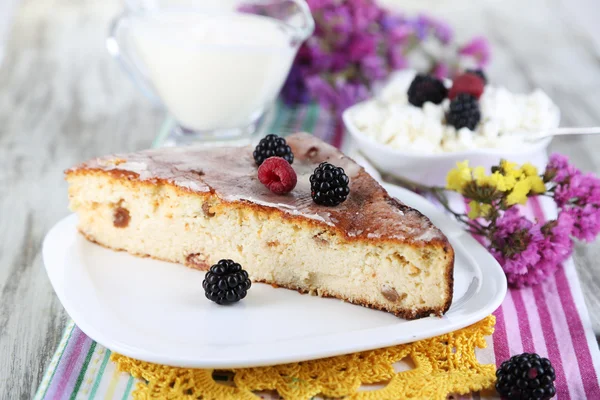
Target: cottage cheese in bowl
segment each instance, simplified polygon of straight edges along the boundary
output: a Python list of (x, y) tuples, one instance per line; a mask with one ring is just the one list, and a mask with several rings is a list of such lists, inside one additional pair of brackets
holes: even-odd
[(348, 115), (348, 119), (358, 132), (371, 138), (377, 142), (398, 150), (409, 152), (434, 154), (484, 148), (493, 149), (509, 149), (525, 145), (523, 135), (532, 135), (558, 126), (559, 118), (558, 108), (542, 90), (538, 89), (529, 94), (515, 94), (503, 87), (487, 85), (479, 101), (481, 120), (474, 131), (464, 128), (458, 130), (444, 122), (450, 101), (446, 99), (439, 105), (427, 102), (421, 107), (414, 106), (408, 102), (407, 91), (415, 75), (415, 71), (403, 71), (395, 75), (381, 90), (377, 96), (350, 109)]
[[(380, 171), (430, 186), (444, 186), (446, 173), (455, 166), (457, 162), (468, 160), (470, 165), (488, 168), (499, 163), (502, 158), (519, 163), (530, 162), (542, 170), (547, 160), (546, 150), (552, 138), (528, 142), (527, 137), (534, 137), (541, 132), (558, 126), (560, 117), (559, 109), (543, 91), (538, 89), (528, 94), (516, 94), (501, 86), (486, 85), (478, 102), (482, 118), (473, 130), (466, 128), (456, 129), (445, 122), (450, 103), (447, 98), (437, 105), (427, 101), (419, 108), (408, 102), (408, 89), (416, 74), (413, 70), (396, 73), (374, 98), (356, 105), (346, 110), (343, 116), (344, 123), (360, 153)], [(446, 82), (448, 88), (452, 82)]]

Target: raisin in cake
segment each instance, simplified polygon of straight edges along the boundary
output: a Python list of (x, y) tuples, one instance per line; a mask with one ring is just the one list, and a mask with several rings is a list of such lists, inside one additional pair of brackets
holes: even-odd
[[(360, 166), (333, 147), (308, 134), (298, 133), (286, 138), (295, 158), (293, 165), (298, 177), (296, 189), (285, 195), (275, 195), (260, 183), (251, 147), (197, 149), (191, 147), (158, 149), (98, 158), (66, 171), (69, 188), (70, 208), (79, 215), (78, 229), (87, 239), (113, 249), (173, 262), (204, 270), (221, 259), (234, 259), (246, 269), (253, 280), (317, 295), (335, 297), (357, 304), (387, 311), (404, 318), (413, 319), (434, 314), (440, 316), (448, 310), (452, 300), (454, 252), (446, 237), (422, 214), (393, 198)], [(350, 179), (350, 193), (346, 201), (334, 208), (317, 205), (311, 198), (309, 176), (323, 160), (345, 169)]]

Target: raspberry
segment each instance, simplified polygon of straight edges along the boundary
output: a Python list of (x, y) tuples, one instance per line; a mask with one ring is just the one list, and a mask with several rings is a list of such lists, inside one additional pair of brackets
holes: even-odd
[(484, 90), (485, 85), (483, 79), (479, 76), (473, 73), (465, 73), (460, 75), (454, 79), (453, 84), (448, 94), (448, 98), (452, 100), (459, 94), (463, 93), (472, 95), (477, 99), (479, 99)]
[(467, 68), (466, 73), (470, 73), (474, 74), (478, 76), (483, 80), (484, 84), (487, 84), (488, 82), (487, 77), (482, 69), (468, 69)]
[(263, 162), (258, 169), (258, 177), (261, 183), (262, 183), (272, 192), (279, 195), (287, 193), (294, 189), (297, 183), (297, 176), (294, 170), (286, 160), (280, 157), (270, 157)]

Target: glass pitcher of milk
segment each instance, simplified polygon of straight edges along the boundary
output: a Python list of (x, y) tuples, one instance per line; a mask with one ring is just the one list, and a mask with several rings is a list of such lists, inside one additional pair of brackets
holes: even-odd
[(227, 142), (242, 143), (249, 142), (266, 110), (273, 104), (288, 74), (300, 44), (312, 34), (315, 25), (305, 0), (224, 0), (166, 1), (144, 1), (143, 6), (127, 10), (113, 21), (107, 47), (142, 91), (165, 107), (177, 123), (174, 133), (178, 144), (202, 142)]

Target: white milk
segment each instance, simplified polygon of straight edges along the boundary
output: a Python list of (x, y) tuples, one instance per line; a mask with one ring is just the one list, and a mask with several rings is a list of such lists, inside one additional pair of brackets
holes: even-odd
[(167, 11), (156, 14), (133, 18), (131, 28), (134, 45), (155, 88), (167, 108), (183, 127), (198, 131), (244, 127), (255, 121), (278, 94), (289, 71), (296, 49), (291, 43), (291, 37), (282, 24), (273, 19), (256, 15), (231, 12), (224, 14), (204, 14), (196, 12)]

